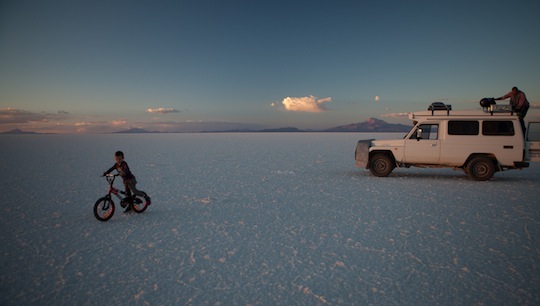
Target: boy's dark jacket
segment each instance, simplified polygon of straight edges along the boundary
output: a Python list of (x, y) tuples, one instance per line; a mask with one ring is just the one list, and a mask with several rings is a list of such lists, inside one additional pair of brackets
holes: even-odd
[(119, 165), (115, 163), (110, 169), (105, 172), (106, 175), (114, 170), (116, 170), (123, 179), (123, 181), (127, 181), (130, 180), (135, 179), (135, 177), (131, 172), (127, 163), (128, 162), (122, 161), (120, 165)]

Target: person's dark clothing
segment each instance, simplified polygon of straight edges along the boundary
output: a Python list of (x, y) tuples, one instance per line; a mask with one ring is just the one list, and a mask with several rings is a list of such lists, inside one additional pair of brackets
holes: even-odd
[(120, 165), (116, 163), (108, 170), (104, 174), (108, 174), (114, 170), (116, 170), (123, 180), (124, 185), (126, 194), (129, 197), (131, 197), (132, 193), (139, 196), (147, 196), (144, 192), (137, 189), (136, 186), (137, 182), (135, 176), (131, 172), (128, 165), (126, 161), (122, 161)]
[(120, 165), (116, 163), (108, 170), (104, 174), (108, 174), (114, 170), (117, 170), (118, 174), (123, 178), (124, 183), (128, 180), (135, 179), (134, 175), (131, 172), (127, 163), (128, 162), (122, 161)]
[(524, 118), (526, 115), (530, 106), (525, 94), (522, 91), (518, 90), (515, 94), (512, 90), (505, 95), (495, 100), (504, 100), (510, 97), (510, 103), (512, 110), (518, 115), (524, 136), (526, 129)]

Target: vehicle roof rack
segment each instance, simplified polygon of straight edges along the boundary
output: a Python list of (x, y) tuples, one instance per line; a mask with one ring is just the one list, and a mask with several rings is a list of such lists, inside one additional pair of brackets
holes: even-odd
[(488, 107), (485, 107), (483, 108), (484, 112), (489, 113), (493, 116), (494, 113), (510, 113), (512, 116), (514, 113), (510, 104), (496, 105), (498, 104), (493, 104)]
[(428, 110), (430, 110), (433, 116), (436, 110), (446, 110), (448, 115), (450, 114), (450, 110), (452, 110), (452, 106), (448, 104), (449, 105), (442, 103), (444, 102), (433, 102), (430, 106), (429, 104)]
[(479, 103), (485, 113), (489, 113), (493, 116), (494, 113), (511, 113), (512, 116), (514, 112), (510, 104), (497, 105), (495, 99), (493, 98), (482, 98)]
[(431, 109), (423, 111), (409, 112), (408, 116), (410, 120), (414, 120), (418, 118), (427, 118), (434, 117), (432, 118), (443, 117), (459, 117), (463, 118), (482, 117), (489, 117), (510, 116), (514, 117), (518, 114), (510, 109), (512, 108), (508, 105), (499, 105), (492, 108), (488, 108), (481, 110), (467, 110)]

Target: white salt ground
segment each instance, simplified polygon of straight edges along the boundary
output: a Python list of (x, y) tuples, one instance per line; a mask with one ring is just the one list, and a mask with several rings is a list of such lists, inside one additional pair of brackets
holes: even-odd
[[(540, 208), (540, 164), (521, 171), (498, 172), (490, 182), (470, 181), (463, 172), (449, 169), (396, 169), (388, 178), (378, 178), (354, 166), (354, 148), (358, 139), (402, 137), (402, 134), (337, 134), (154, 134), (132, 135), (4, 135), (0, 137), (0, 186), (2, 201), (0, 212), (0, 305), (100, 305), (104, 304), (163, 305), (354, 305), (540, 304)], [(118, 204), (115, 214), (109, 222), (97, 222), (92, 213), (93, 203), (106, 193), (106, 181), (99, 175), (114, 163), (113, 153), (122, 150), (142, 189), (152, 197), (153, 204), (142, 214), (124, 214)]]

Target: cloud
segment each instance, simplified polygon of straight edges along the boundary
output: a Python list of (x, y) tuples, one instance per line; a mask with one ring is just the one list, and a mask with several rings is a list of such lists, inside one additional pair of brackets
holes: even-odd
[(52, 114), (43, 112), (41, 113), (36, 113), (28, 111), (12, 108), (4, 108), (0, 110), (0, 124), (26, 123), (33, 122), (48, 122), (54, 120), (64, 120), (67, 118), (65, 113)]
[(381, 117), (408, 117), (409, 113), (407, 112), (402, 112), (400, 113), (394, 113), (382, 114)]
[(180, 113), (180, 111), (176, 109), (172, 108), (149, 108), (146, 110), (149, 114), (150, 113), (167, 114), (170, 113)]
[(332, 102), (332, 98), (328, 97), (329, 98), (318, 99), (312, 95), (308, 97), (288, 97), (283, 99), (282, 103), (286, 110), (290, 111), (309, 112), (322, 112), (327, 110), (322, 103)]
[(123, 126), (127, 124), (128, 123), (127, 120), (123, 119), (119, 119), (121, 120), (113, 120), (111, 123), (111, 125), (116, 126)]

